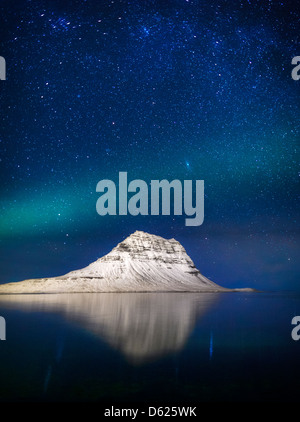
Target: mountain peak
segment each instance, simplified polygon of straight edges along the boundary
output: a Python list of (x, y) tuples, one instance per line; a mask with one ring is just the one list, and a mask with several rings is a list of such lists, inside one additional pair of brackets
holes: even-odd
[(174, 239), (168, 239), (137, 230), (122, 241), (106, 255), (82, 269), (76, 270), (59, 277), (26, 280), (21, 282), (4, 284), (0, 286), (0, 293), (46, 293), (87, 292), (216, 292), (229, 290), (216, 284), (202, 275), (186, 252), (181, 243)]
[(135, 231), (121, 242), (108, 254), (99, 260), (108, 260), (115, 259), (119, 260), (121, 255), (126, 259), (145, 261), (149, 261), (154, 260), (172, 264), (172, 263), (181, 261), (183, 263), (193, 264), (191, 260), (186, 253), (182, 245), (174, 239), (166, 239), (160, 236), (141, 231)]

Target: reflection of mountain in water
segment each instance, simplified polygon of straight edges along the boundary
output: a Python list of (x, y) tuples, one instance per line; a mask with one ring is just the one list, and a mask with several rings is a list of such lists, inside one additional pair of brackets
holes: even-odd
[(195, 324), (196, 319), (202, 316), (216, 301), (218, 294), (212, 293), (197, 294), (181, 293), (102, 293), (95, 294), (79, 293), (71, 294), (33, 295), (5, 295), (0, 297), (0, 306), (31, 311), (40, 311), (60, 313), (67, 319), (76, 322), (87, 330), (100, 337), (116, 349), (120, 350), (131, 362), (140, 363), (180, 350), (184, 345)]

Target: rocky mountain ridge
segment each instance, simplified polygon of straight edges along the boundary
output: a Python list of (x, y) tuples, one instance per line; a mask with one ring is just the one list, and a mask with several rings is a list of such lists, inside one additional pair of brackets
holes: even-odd
[(0, 285), (0, 293), (39, 293), (96, 292), (221, 292), (230, 290), (216, 284), (201, 274), (181, 244), (174, 239), (167, 239), (141, 231), (136, 231), (121, 242), (106, 255), (82, 269), (72, 271), (62, 276), (49, 278), (33, 279)]

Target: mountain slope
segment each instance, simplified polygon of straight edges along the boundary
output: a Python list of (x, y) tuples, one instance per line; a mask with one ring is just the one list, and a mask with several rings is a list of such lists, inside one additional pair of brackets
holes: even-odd
[(0, 293), (53, 293), (76, 292), (155, 292), (161, 291), (168, 292), (195, 292), (228, 291), (228, 290), (212, 282), (201, 274), (180, 243), (174, 239), (167, 240), (159, 236), (153, 235), (140, 231), (136, 231), (119, 244), (108, 254), (82, 269), (73, 271), (62, 276), (49, 278), (34, 279), (0, 285)]

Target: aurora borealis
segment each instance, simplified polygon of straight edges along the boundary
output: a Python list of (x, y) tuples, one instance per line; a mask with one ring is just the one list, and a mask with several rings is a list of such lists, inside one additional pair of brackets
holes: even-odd
[[(57, 1), (3, 0), (0, 4), (0, 55), (6, 58), (8, 80), (0, 81), (1, 121), (0, 147), (1, 155), (1, 211), (0, 228), (1, 282), (62, 274), (89, 264), (135, 230), (143, 230), (180, 241), (203, 274), (227, 288), (236, 284), (273, 289), (298, 289), (299, 215), (297, 207), (299, 188), (299, 82), (291, 79), (292, 57), (299, 55), (299, 13), (296, 2), (274, 1), (232, 1), (168, 0)], [(201, 180), (205, 180), (205, 200), (204, 223), (198, 227), (185, 227), (181, 216), (99, 216), (96, 211), (96, 185), (102, 178), (117, 181), (119, 172), (127, 172), (130, 179)]]

